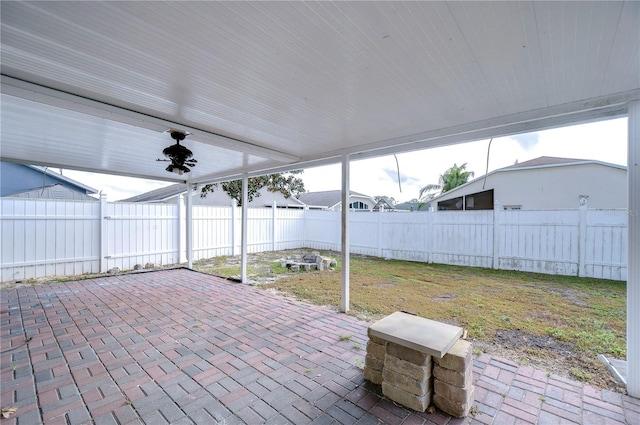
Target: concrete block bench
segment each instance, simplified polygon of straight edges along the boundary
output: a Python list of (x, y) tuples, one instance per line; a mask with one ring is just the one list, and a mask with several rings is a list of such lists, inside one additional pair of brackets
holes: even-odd
[(402, 312), (396, 312), (380, 320), (369, 327), (368, 332), (369, 339), (365, 361), (364, 377), (372, 383), (381, 385), (383, 395), (404, 406), (423, 413), (432, 402), (441, 410), (453, 416), (463, 417), (468, 415), (473, 402), (472, 367), (472, 352), (470, 343), (460, 339), (463, 332), (462, 328), (423, 318)]

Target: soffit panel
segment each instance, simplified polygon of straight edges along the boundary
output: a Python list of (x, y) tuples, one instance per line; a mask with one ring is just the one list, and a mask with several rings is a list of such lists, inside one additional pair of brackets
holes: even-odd
[[(640, 85), (638, 52), (639, 2), (631, 2), (103, 2), (2, 2), (2, 72), (6, 75), (187, 126), (311, 160), (387, 146), (425, 134), (450, 135), (462, 128), (489, 126), (503, 117), (538, 117), (547, 109), (555, 114), (565, 104), (574, 109), (594, 107), (585, 100), (596, 98), (605, 103), (612, 94), (637, 92)], [(220, 147), (211, 139), (205, 143), (220, 157)], [(156, 134), (151, 134), (149, 142), (155, 146)], [(88, 152), (94, 140), (84, 141)], [(234, 170), (238, 159), (229, 162)], [(535, 124), (523, 127), (535, 131)]]
[(91, 170), (103, 170), (107, 173), (136, 176), (173, 181), (197, 180), (206, 175), (224, 175), (244, 168), (258, 167), (271, 163), (259, 157), (213, 146), (187, 138), (181, 144), (189, 148), (198, 162), (191, 172), (181, 176), (164, 171), (168, 163), (156, 159), (166, 159), (162, 153), (162, 149), (176, 143), (167, 132), (158, 132), (97, 117), (5, 95), (0, 96), (3, 124), (1, 129), (2, 145), (1, 156), (8, 160), (29, 157), (32, 163), (72, 169)]

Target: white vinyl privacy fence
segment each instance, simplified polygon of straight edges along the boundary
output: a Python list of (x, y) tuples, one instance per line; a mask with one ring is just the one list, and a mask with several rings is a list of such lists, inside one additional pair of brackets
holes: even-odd
[[(627, 279), (627, 210), (587, 210), (585, 206), (574, 210), (544, 211), (483, 211), (391, 213), (355, 212), (351, 214), (350, 237), (352, 253), (415, 261), (622, 280)], [(167, 265), (186, 261), (186, 212), (183, 204), (107, 203), (105, 198), (98, 202), (56, 201), (3, 198), (1, 202), (1, 238), (0, 267), (2, 281), (103, 272), (113, 269), (128, 270), (150, 264)], [(321, 250), (340, 250), (340, 212), (262, 208), (248, 210), (248, 253), (306, 247)], [(193, 260), (240, 253), (241, 209), (233, 207), (210, 207), (194, 206), (192, 211), (193, 235)]]

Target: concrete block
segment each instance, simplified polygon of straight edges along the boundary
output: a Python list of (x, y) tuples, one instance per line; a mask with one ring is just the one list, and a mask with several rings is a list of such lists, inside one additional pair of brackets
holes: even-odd
[(449, 399), (442, 395), (434, 392), (433, 399), (433, 403), (442, 411), (452, 416), (461, 418), (468, 416), (473, 405), (474, 401), (474, 387), (471, 387), (470, 391), (467, 392), (467, 396), (464, 402), (457, 401)]
[(371, 330), (372, 329), (368, 328), (368, 334), (369, 340), (378, 344), (385, 345), (385, 347), (388, 341), (385, 339), (377, 336), (371, 335)]
[(444, 368), (462, 372), (472, 365), (472, 344), (468, 341), (462, 340), (458, 340), (441, 359), (435, 358), (434, 361), (440, 366)]
[(410, 393), (417, 396), (423, 396), (429, 392), (430, 392), (431, 386), (429, 380), (417, 380), (412, 377), (393, 371), (389, 368), (385, 368), (382, 373), (383, 379), (382, 381), (399, 389)]
[(384, 359), (381, 359), (377, 357), (367, 354), (365, 357), (365, 369), (368, 368), (374, 369), (380, 371), (382, 371), (384, 367)]
[(409, 362), (418, 365), (424, 366), (429, 365), (431, 361), (431, 357), (430, 355), (395, 343), (389, 342), (386, 347), (387, 353), (392, 356)]
[(372, 368), (367, 368), (365, 365), (364, 374), (364, 378), (371, 383), (379, 385), (383, 383), (383, 373), (381, 370), (377, 370)]
[(437, 379), (441, 381), (458, 387), (465, 388), (472, 384), (473, 376), (473, 367), (469, 367), (464, 371), (457, 371), (449, 369), (446, 369), (436, 364), (435, 364), (433, 368), (433, 376)]
[(384, 360), (384, 359), (386, 352), (386, 345), (384, 344), (377, 343), (373, 341), (369, 340), (367, 343), (366, 352), (371, 355), (382, 360)]
[(426, 381), (430, 379), (431, 375), (431, 362), (427, 365), (423, 366), (417, 365), (387, 354), (384, 361), (384, 368), (413, 378), (420, 381)]
[(382, 391), (383, 395), (391, 400), (416, 411), (424, 412), (431, 402), (431, 392), (429, 392), (423, 396), (418, 396), (411, 394), (385, 382), (382, 382)]
[(402, 312), (395, 312), (371, 325), (368, 329), (368, 333), (369, 337), (376, 336), (403, 346), (435, 356), (440, 358), (449, 351), (452, 346), (462, 334), (463, 329), (459, 327), (427, 319)]
[(433, 392), (451, 401), (459, 404), (463, 404), (469, 401), (470, 394), (473, 394), (473, 388), (472, 384), (465, 388), (457, 387), (457, 386), (445, 383), (437, 379), (434, 379), (434, 387)]

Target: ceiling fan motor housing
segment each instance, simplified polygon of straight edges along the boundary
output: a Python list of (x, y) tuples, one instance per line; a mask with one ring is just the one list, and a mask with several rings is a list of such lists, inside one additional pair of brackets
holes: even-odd
[(170, 134), (173, 139), (176, 140), (176, 144), (168, 147), (163, 150), (163, 154), (172, 162), (165, 170), (169, 172), (178, 172), (178, 174), (182, 174), (185, 172), (190, 172), (190, 168), (186, 166), (193, 167), (197, 163), (196, 159), (192, 158), (193, 152), (184, 146), (180, 145), (180, 141), (184, 140), (187, 134), (181, 131), (171, 129)]

